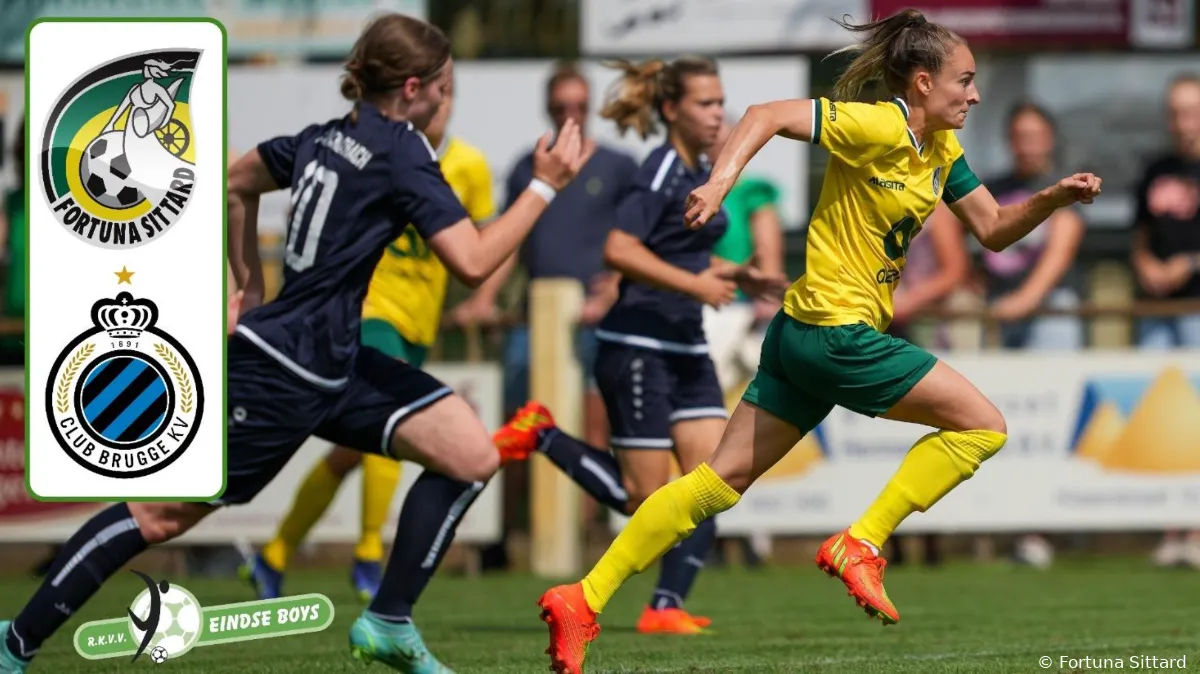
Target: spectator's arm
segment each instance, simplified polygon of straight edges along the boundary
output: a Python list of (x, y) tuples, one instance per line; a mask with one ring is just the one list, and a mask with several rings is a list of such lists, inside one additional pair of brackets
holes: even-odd
[(939, 302), (966, 281), (970, 270), (970, 262), (967, 252), (963, 226), (947, 206), (938, 205), (926, 230), (932, 241), (938, 269), (936, 274), (922, 283), (909, 286), (901, 285), (906, 290), (897, 294), (895, 305), (896, 320), (901, 322)]
[(1131, 257), (1132, 265), (1139, 283), (1146, 292), (1154, 296), (1163, 296), (1170, 292), (1169, 276), (1166, 262), (1158, 258), (1150, 249), (1148, 231), (1144, 224), (1139, 223), (1134, 229), (1131, 251)]
[(1014, 293), (1020, 295), (1030, 305), (1035, 308), (1041, 305), (1045, 298), (1061, 281), (1072, 265), (1085, 232), (1084, 222), (1075, 210), (1064, 209), (1056, 212), (1050, 219), (1048, 236), (1045, 248), (1025, 281)]

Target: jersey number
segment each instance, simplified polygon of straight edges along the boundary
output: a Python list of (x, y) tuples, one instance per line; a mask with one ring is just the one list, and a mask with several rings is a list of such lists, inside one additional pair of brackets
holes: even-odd
[(921, 230), (921, 225), (914, 217), (907, 216), (893, 225), (884, 237), (884, 250), (889, 260), (896, 261), (906, 256), (913, 237)]
[[(338, 175), (314, 160), (308, 163), (292, 194), (292, 214), (284, 261), (291, 270), (298, 272), (304, 271), (314, 264), (319, 242), (338, 183)], [(316, 202), (309, 215), (309, 208), (314, 196), (316, 191)]]

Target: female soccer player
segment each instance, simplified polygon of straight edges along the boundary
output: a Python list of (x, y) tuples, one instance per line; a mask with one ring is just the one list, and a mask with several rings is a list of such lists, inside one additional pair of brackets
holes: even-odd
[[(953, 131), (963, 127), (970, 107), (978, 103), (973, 55), (959, 36), (910, 9), (886, 19), (861, 25), (840, 24), (866, 36), (859, 54), (838, 80), (836, 102), (825, 99), (782, 101), (751, 107), (726, 144), (707, 183), (691, 193), (685, 218), (690, 227), (702, 227), (713, 219), (729, 189), (752, 156), (774, 135), (821, 144), (832, 156), (809, 230), (806, 273), (788, 290), (783, 307), (768, 330), (758, 374), (734, 412), (715, 452), (704, 464), (651, 495), (583, 581), (550, 589), (538, 600), (552, 637), (549, 652), (555, 672), (581, 672), (587, 646), (600, 631), (595, 619), (619, 587), (707, 519), (734, 506), (744, 492), (837, 405), (868, 415), (927, 425), (939, 429), (918, 441), (864, 517), (822, 544), (815, 562), (828, 574), (841, 578), (860, 606), (891, 624), (900, 618), (883, 588), (884, 561), (877, 552), (905, 516), (930, 507), (1005, 445), (1005, 421), (996, 407), (962, 376), (924, 350), (882, 333), (891, 317), (893, 289), (905, 263), (906, 247), (941, 198), (987, 248), (998, 251), (1021, 239), (1057, 209), (1079, 201), (1089, 203), (1100, 191), (1100, 179), (1090, 174), (1074, 174), (1019, 204), (1000, 207), (970, 171)], [(872, 104), (852, 102), (866, 81), (880, 78), (893, 99)]]
[[(382, 531), (401, 472), (400, 463), (382, 455), (365, 454), (344, 446), (336, 446), (314, 466), (297, 491), (292, 507), (284, 518), (275, 536), (241, 573), (254, 584), (261, 599), (282, 596), (283, 574), (293, 553), (333, 501), (344, 478), (362, 463), (363, 469), (359, 542), (355, 548), (350, 580), (361, 600), (368, 603), (377, 592), (382, 574)], [(436, 338), (447, 284), (447, 270), (411, 224), (386, 250), (373, 275), (367, 293), (360, 332), (362, 344), (418, 368), (423, 365), (427, 351)], [(452, 84), (438, 113), (424, 131), (432, 147), (436, 148), (442, 173), (477, 225), (493, 216), (492, 177), (483, 153), (460, 139), (446, 136), (446, 126), (453, 105)]]
[[(306, 439), (313, 435), (365, 452), (412, 460), (427, 467), (408, 495), (379, 592), (350, 628), (350, 651), (359, 660), (380, 662), (410, 674), (446, 674), (450, 671), (430, 654), (412, 621), (412, 608), (444, 555), (462, 515), (498, 468), (499, 458), (488, 433), (466, 402), (425, 372), (360, 344), (359, 323), (370, 277), (384, 251), (410, 223), (450, 271), (470, 285), (478, 285), (514, 251), (553, 196), (575, 176), (582, 161), (578, 128), (569, 122), (548, 151), (549, 136), (539, 140), (530, 187), (504, 215), (482, 230), (477, 229), (444, 179), (427, 139), (419, 132), (436, 115), (453, 72), (449, 42), (437, 28), (410, 17), (388, 13), (368, 25), (346, 63), (341, 93), (356, 104), (351, 114), (261, 144), (231, 167), (228, 179), (231, 264), (242, 291), (243, 314), (228, 344), (228, 469), (225, 495), (213, 504), (139, 502), (115, 505), (94, 516), (67, 542), (40, 588), (12, 623), (1, 622), (0, 672), (22, 672), (43, 643), (127, 562), (148, 547), (180, 536), (218, 507), (248, 502), (274, 477)], [(260, 194), (291, 186), (293, 198), (282, 291), (273, 302), (261, 306), (262, 272), (257, 266), (256, 219)]]
[[(724, 95), (716, 64), (706, 58), (684, 57), (668, 64), (656, 59), (639, 65), (621, 62), (622, 76), (600, 116), (615, 121), (622, 134), (633, 128), (644, 139), (657, 131), (656, 117), (666, 124), (667, 141), (648, 155), (617, 211), (617, 225), (605, 243), (605, 261), (623, 275), (617, 302), (596, 329), (599, 344), (594, 374), (608, 413), (615, 457), (558, 431), (547, 409), (536, 401), (528, 404), (494, 437), (504, 459), (523, 459), (538, 448), (596, 499), (623, 514), (632, 514), (646, 497), (671, 479), (671, 449), (685, 472), (692, 469), (711, 454), (724, 428), (727, 412), (702, 325), (702, 307), (728, 305), (739, 283), (752, 295), (786, 287), (787, 279), (715, 259), (712, 250), (726, 229), (725, 214), (718, 214), (706, 228), (690, 230), (683, 225), (686, 196), (709, 178), (709, 163), (703, 152), (716, 141), (724, 119)], [(689, 616), (681, 607), (716, 538), (714, 521), (700, 522), (697, 532), (666, 556), (657, 589), (637, 624), (639, 632), (696, 633), (709, 624), (708, 618)]]

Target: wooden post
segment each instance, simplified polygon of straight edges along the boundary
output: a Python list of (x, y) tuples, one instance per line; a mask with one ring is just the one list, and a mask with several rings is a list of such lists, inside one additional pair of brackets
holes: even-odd
[[(1089, 277), (1088, 300), (1096, 306), (1107, 308), (1130, 308), (1135, 301), (1135, 282), (1127, 265), (1121, 262), (1111, 261), (1103, 261), (1096, 264)], [(1133, 345), (1134, 320), (1127, 316), (1094, 317), (1089, 323), (1090, 343), (1091, 348), (1129, 348)]]
[[(547, 405), (553, 413), (558, 426), (565, 432), (577, 436), (582, 435), (583, 399), (583, 376), (575, 351), (576, 328), (583, 302), (583, 286), (574, 279), (539, 279), (531, 282), (529, 311), (530, 331), (530, 397)], [(582, 564), (582, 531), (580, 525), (581, 492), (578, 487), (543, 455), (539, 453), (531, 457), (531, 526), (532, 542), (531, 569), (538, 577), (563, 578), (579, 575)]]

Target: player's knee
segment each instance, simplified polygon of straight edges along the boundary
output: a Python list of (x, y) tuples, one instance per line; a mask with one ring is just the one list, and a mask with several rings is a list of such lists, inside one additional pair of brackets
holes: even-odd
[(150, 546), (167, 542), (184, 534), (212, 510), (208, 505), (191, 503), (130, 503), (129, 508), (143, 537)]
[(626, 515), (632, 515), (653, 492), (666, 484), (656, 484), (644, 481), (639, 481), (626, 479), (624, 485), (627, 496), (626, 503)]
[(972, 430), (984, 430), (989, 431), (1003, 435), (1007, 435), (1007, 426), (1005, 418), (998, 408), (989, 403), (984, 410), (981, 410), (977, 424)]
[(362, 460), (362, 453), (342, 447), (336, 447), (326, 455), (324, 460), (327, 467), (331, 473), (340, 477), (344, 477), (360, 465)]
[(500, 465), (500, 459), (498, 453), (488, 445), (491, 451), (481, 452), (477, 455), (459, 463), (452, 477), (467, 482), (488, 482), (498, 472)]

